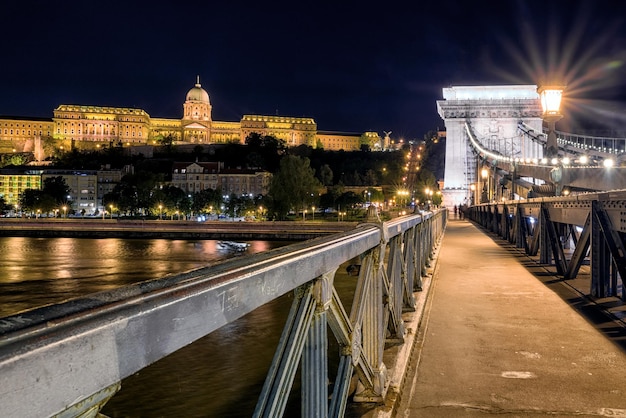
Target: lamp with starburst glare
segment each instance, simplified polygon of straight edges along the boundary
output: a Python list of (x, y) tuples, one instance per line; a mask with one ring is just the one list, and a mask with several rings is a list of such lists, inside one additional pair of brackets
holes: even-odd
[(563, 116), (560, 111), (561, 101), (564, 89), (564, 86), (558, 85), (547, 85), (545, 86), (540, 86), (537, 90), (540, 96), (543, 113), (543, 119), (548, 125), (548, 134), (546, 144), (544, 157), (550, 158), (558, 156), (558, 147), (555, 126), (556, 122), (562, 118)]

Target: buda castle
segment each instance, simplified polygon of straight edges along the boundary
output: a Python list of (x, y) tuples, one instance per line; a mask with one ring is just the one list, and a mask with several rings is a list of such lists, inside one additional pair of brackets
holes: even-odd
[(38, 162), (55, 153), (75, 148), (88, 150), (108, 146), (125, 146), (129, 147), (157, 145), (166, 139), (175, 145), (190, 144), (207, 144), (244, 143), (247, 136), (252, 133), (271, 136), (284, 141), (287, 146), (307, 145), (315, 148), (320, 147), (327, 150), (359, 150), (364, 144), (373, 150), (385, 149), (388, 138), (381, 138), (376, 132), (350, 133), (319, 131), (313, 118), (279, 116), (243, 115), (242, 120), (234, 122), (212, 120), (212, 107), (207, 91), (202, 88), (198, 77), (194, 87), (187, 92), (183, 106), (183, 119), (153, 118), (144, 109), (63, 104), (54, 109), (52, 118), (32, 118), (0, 116), (0, 153), (21, 152), (33, 152)]

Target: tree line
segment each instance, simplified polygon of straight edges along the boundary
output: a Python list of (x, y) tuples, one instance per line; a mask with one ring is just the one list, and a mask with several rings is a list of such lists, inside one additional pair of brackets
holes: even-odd
[[(301, 213), (314, 207), (321, 211), (351, 208), (367, 200), (380, 202), (390, 198), (381, 192), (381, 186), (401, 186), (406, 149), (382, 152), (356, 151), (331, 151), (305, 146), (287, 147), (285, 142), (274, 137), (252, 133), (246, 139), (245, 144), (196, 145), (191, 152), (182, 152), (170, 145), (158, 148), (153, 158), (129, 155), (120, 147), (112, 147), (97, 151), (84, 152), (73, 150), (58, 156), (52, 165), (58, 168), (96, 169), (104, 166), (119, 167), (132, 163), (135, 173), (125, 175), (112, 191), (103, 197), (104, 208), (111, 214), (133, 216), (190, 216), (205, 213), (245, 216), (250, 213), (268, 219), (284, 219), (291, 213)], [(188, 161), (192, 158), (198, 161), (221, 161), (228, 167), (244, 167), (265, 170), (273, 174), (267, 195), (251, 196), (223, 196), (220, 190), (206, 190), (190, 194), (179, 188), (168, 184), (171, 179), (171, 166), (174, 161)], [(72, 207), (68, 197), (70, 191), (61, 176), (46, 179), (41, 190), (27, 190), (21, 195), (20, 206), (23, 211), (49, 213), (62, 207)], [(426, 183), (434, 183), (434, 176), (427, 169), (420, 173)], [(345, 189), (354, 186), (366, 189), (366, 193), (358, 194)]]

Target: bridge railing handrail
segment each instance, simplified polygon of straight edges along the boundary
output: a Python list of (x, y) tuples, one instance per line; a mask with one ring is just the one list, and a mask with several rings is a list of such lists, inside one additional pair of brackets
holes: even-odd
[(403, 217), (386, 223), (363, 224), (351, 231), (314, 239), (246, 257), (240, 257), (177, 275), (140, 283), (29, 311), (0, 319), (0, 397), (5, 412), (12, 416), (28, 417), (52, 416), (92, 397), (152, 363), (263, 305), (325, 274), (343, 263), (363, 254), (437, 216), (443, 216), (442, 212)]

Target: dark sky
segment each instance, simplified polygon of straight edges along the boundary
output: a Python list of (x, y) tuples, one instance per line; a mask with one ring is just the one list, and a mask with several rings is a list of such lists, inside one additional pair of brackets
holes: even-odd
[(0, 115), (52, 117), (52, 111), (59, 103), (143, 108), (153, 117), (181, 118), (185, 94), (193, 85), (198, 74), (211, 99), (214, 120), (239, 121), (243, 113), (314, 117), (320, 130), (353, 132), (393, 130), (392, 137), (421, 138), (428, 130), (444, 127), (436, 111), (436, 100), (442, 98), (441, 88), (454, 85), (497, 84), (537, 84), (552, 77), (568, 85), (565, 117), (559, 124), (576, 126), (584, 116), (615, 129), (624, 129), (626, 94), (626, 0), (588, 0), (438, 0), (403, 2), (318, 1), (314, 2), (166, 1), (3, 1), (0, 12)]

